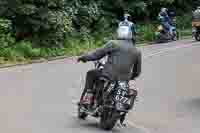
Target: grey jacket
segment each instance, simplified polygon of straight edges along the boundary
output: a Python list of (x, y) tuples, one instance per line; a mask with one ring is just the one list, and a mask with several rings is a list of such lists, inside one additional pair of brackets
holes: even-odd
[(89, 54), (82, 56), (84, 58), (88, 61), (93, 61), (98, 60), (106, 56), (108, 56), (107, 61), (104, 68), (103, 73), (110, 77), (113, 80), (118, 80), (127, 81), (132, 80), (140, 75), (141, 71), (141, 52), (136, 48), (131, 40), (111, 40), (102, 48), (100, 48), (93, 52)]

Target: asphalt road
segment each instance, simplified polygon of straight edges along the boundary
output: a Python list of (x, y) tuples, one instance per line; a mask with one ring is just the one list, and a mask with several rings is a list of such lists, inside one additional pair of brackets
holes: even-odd
[[(84, 81), (85, 72), (94, 66), (90, 63), (86, 64), (77, 64), (74, 58), (69, 59), (65, 59), (49, 62), (18, 67), (1, 69), (0, 72), (0, 79), (1, 83), (0, 90), (0, 133), (101, 133), (105, 132), (98, 128), (98, 120), (89, 117), (86, 121), (81, 121), (76, 118), (76, 103), (79, 98)], [(136, 85), (139, 89), (139, 98), (134, 110), (129, 114), (128, 121), (128, 127), (122, 129), (117, 127), (111, 132), (116, 133), (199, 133), (200, 129), (199, 125), (200, 121), (200, 77), (199, 79), (200, 71), (200, 43), (190, 40), (184, 40), (165, 44), (159, 44), (140, 48), (143, 53), (143, 70), (141, 77), (136, 81)]]

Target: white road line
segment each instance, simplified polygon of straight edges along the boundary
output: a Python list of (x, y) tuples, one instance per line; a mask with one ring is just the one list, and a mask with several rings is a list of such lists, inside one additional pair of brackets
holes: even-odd
[(187, 44), (183, 44), (185, 45), (181, 45), (174, 47), (162, 49), (153, 53), (150, 54), (146, 56), (144, 56), (144, 59), (146, 59), (153, 56), (163, 54), (161, 53), (165, 53), (171, 51), (172, 51), (183, 48), (191, 47), (199, 44), (189, 44), (191, 45)]

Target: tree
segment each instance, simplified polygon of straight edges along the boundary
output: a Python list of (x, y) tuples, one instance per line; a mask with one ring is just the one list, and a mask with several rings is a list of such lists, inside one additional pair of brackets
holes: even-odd
[(2, 2), (5, 8), (0, 11), (3, 16), (9, 18), (13, 21), (17, 37), (23, 39), (28, 37), (29, 38), (33, 40), (34, 44), (36, 44), (42, 46), (54, 47), (55, 46), (62, 46), (64, 40), (64, 36), (71, 26), (71, 18), (68, 16), (64, 10), (64, 0), (2, 0), (8, 2)]
[(142, 21), (146, 18), (146, 20), (154, 20), (156, 19), (161, 7), (166, 7), (170, 9), (172, 8), (176, 10), (177, 14), (180, 16), (186, 12), (191, 12), (192, 8), (196, 2), (198, 5), (199, 0), (137, 0), (75, 0), (0, 0), (0, 16), (12, 20), (14, 33), (15, 31), (18, 39), (19, 38), (23, 39), (26, 38), (33, 40), (34, 44), (41, 46), (51, 47), (56, 46), (62, 46), (64, 39), (68, 37), (69, 33), (74, 33), (71, 35), (79, 35), (78, 38), (87, 38), (94, 35), (99, 36), (111, 31), (110, 29), (115, 29), (119, 21), (123, 19), (123, 14), (126, 12), (130, 13), (133, 17), (133, 20)]

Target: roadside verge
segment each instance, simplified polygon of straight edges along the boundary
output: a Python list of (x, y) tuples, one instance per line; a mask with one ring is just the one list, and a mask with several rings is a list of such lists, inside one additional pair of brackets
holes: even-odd
[[(36, 59), (38, 60), (33, 60), (25, 62), (14, 63), (4, 64), (0, 64), (0, 69), (3, 68), (7, 68), (11, 67), (20, 66), (32, 64), (41, 63), (52, 61), (57, 60), (68, 58), (68, 59), (76, 57), (74, 56), (64, 55), (66, 56), (61, 56), (48, 58), (44, 59), (46, 58)], [(156, 44), (152, 42), (148, 42), (148, 43), (139, 44), (138, 47), (143, 47), (151, 45), (156, 45)], [(186, 37), (182, 39), (188, 39), (192, 37)]]

